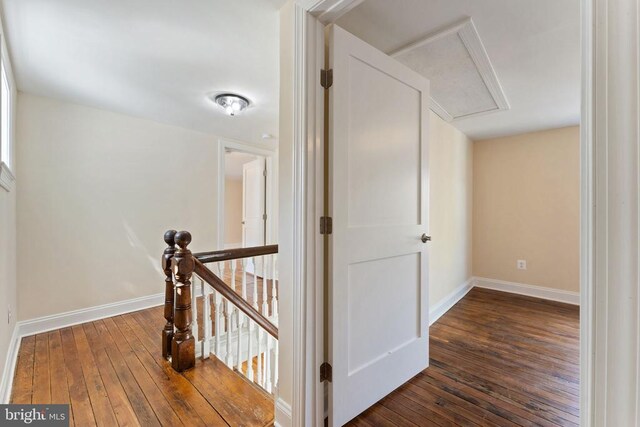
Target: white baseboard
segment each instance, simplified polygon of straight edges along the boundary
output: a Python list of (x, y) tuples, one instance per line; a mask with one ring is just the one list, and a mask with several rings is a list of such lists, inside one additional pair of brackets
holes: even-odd
[(481, 288), (489, 289), (528, 296), (570, 304), (575, 305), (580, 305), (580, 297), (578, 292), (567, 291), (550, 288), (531, 285), (494, 279), (474, 277), (474, 286)]
[(459, 286), (429, 310), (429, 323), (430, 327), (436, 321), (459, 301), (473, 288), (474, 278), (469, 278), (466, 282)]
[(17, 323), (14, 327), (12, 335), (9, 344), (0, 382), (0, 403), (4, 404), (8, 404), (10, 399), (14, 374), (17, 360), (20, 338), (18, 332), (18, 327)]
[(36, 334), (96, 320), (140, 310), (164, 304), (164, 293), (160, 293), (152, 295), (126, 300), (67, 312), (18, 322), (19, 336), (22, 337)]
[(275, 427), (292, 427), (292, 410), (290, 405), (286, 402), (280, 398), (277, 398), (275, 406)]

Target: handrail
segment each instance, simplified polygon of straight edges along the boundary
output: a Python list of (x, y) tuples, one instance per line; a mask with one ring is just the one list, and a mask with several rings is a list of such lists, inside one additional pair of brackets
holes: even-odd
[[(194, 272), (217, 291), (225, 298), (237, 307), (260, 326), (268, 333), (276, 339), (278, 339), (278, 328), (269, 321), (265, 316), (260, 313), (230, 287), (221, 279), (205, 266), (203, 262), (198, 258), (198, 254), (194, 254), (195, 268)], [(277, 244), (270, 247), (275, 247), (277, 253)], [(224, 259), (215, 259), (216, 262)], [(247, 249), (256, 249), (254, 248), (244, 248)], [(229, 252), (227, 251), (217, 251), (220, 252)], [(271, 254), (276, 252), (267, 252)], [(248, 256), (255, 256), (253, 255), (245, 255)]]
[(266, 245), (264, 246), (260, 246), (244, 248), (229, 249), (214, 251), (196, 253), (192, 255), (203, 264), (222, 261), (244, 258), (260, 256), (278, 253), (278, 245)]

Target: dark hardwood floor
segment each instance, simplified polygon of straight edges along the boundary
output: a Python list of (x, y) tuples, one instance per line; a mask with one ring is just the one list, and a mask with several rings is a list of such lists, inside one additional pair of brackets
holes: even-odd
[(273, 398), (231, 370), (213, 356), (205, 361), (197, 360), (196, 367), (182, 374), (175, 373), (161, 355), (160, 332), (164, 324), (163, 306), (22, 338), (12, 393), (12, 403), (71, 403), (71, 425), (86, 426), (194, 426), (265, 426), (273, 424), (274, 414)]
[(579, 308), (574, 306), (510, 294), (475, 288), (430, 328), (430, 367), (356, 418), (349, 424), (355, 426), (575, 426), (579, 424)]
[[(531, 298), (475, 288), (430, 328), (430, 367), (356, 418), (349, 424), (362, 426), (578, 426), (579, 356), (579, 312), (577, 307)], [(196, 368), (182, 375), (175, 373), (160, 355), (160, 331), (164, 323), (162, 306), (23, 338), (18, 360), (12, 396), (12, 403), (71, 403), (72, 426), (155, 425), (271, 425), (273, 421), (273, 399), (214, 358), (204, 362), (198, 360)]]

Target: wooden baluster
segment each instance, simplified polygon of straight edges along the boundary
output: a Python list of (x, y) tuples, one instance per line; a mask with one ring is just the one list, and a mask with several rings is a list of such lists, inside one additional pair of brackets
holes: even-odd
[(237, 264), (237, 260), (230, 260), (230, 269), (231, 275), (230, 286), (235, 293), (236, 291), (236, 280)]
[(262, 287), (261, 285), (262, 293), (262, 313), (265, 317), (269, 317), (268, 301), (268, 297), (267, 292), (268, 294), (267, 265), (267, 260), (263, 256), (262, 263)]
[(257, 383), (263, 387), (263, 366), (262, 359), (263, 355), (262, 354), (262, 344), (261, 340), (262, 336), (262, 328), (257, 325), (256, 324), (257, 342), (257, 358), (258, 356), (257, 363)]
[[(268, 372), (269, 367), (268, 366), (269, 361), (268, 356), (269, 347), (268, 345), (269, 341), (267, 332), (263, 333), (261, 327), (258, 335), (259, 341), (259, 348), (263, 348), (263, 343), (265, 349), (260, 355), (259, 363), (263, 362), (260, 370), (261, 377), (259, 382), (262, 387), (267, 390)], [(268, 295), (268, 278), (267, 269), (268, 265), (266, 257), (263, 256), (261, 260), (262, 274), (262, 282), (261, 286), (262, 298), (262, 313), (265, 317), (269, 318)], [(264, 337), (264, 344), (263, 341), (263, 335)]]
[(272, 318), (277, 319), (278, 313), (277, 287), (276, 282), (276, 261), (277, 255), (273, 254), (271, 257), (272, 264), (271, 273), (272, 296), (271, 300), (272, 314)]
[[(215, 354), (218, 358), (221, 353), (221, 339), (222, 329), (221, 325), (222, 319), (221, 313), (222, 307), (222, 300), (221, 296), (218, 292), (214, 290), (214, 296), (215, 318), (215, 335), (214, 340)], [(218, 277), (222, 277), (220, 275), (220, 263), (216, 265), (217, 269)]]
[(166, 323), (162, 332), (162, 356), (167, 359), (171, 354), (171, 348), (174, 332), (174, 291), (173, 272), (171, 266), (171, 260), (174, 255), (176, 250), (175, 245), (175, 240), (176, 230), (168, 230), (164, 235), (164, 240), (168, 246), (164, 251), (162, 258), (162, 268), (165, 275), (165, 295), (164, 316)]
[(237, 335), (237, 344), (236, 348), (237, 354), (236, 361), (236, 365), (238, 372), (242, 372), (242, 359), (241, 355), (242, 345), (242, 340), (241, 315), (240, 310), (236, 310), (237, 322), (237, 327), (236, 331)]
[(218, 262), (219, 272), (218, 276), (221, 280), (226, 282), (225, 276), (226, 270), (226, 261)]
[[(230, 316), (230, 321), (227, 339), (230, 341), (229, 346), (235, 351), (237, 351), (236, 364), (239, 370), (241, 369), (240, 352), (241, 343), (240, 336), (240, 311), (232, 304), (228, 304), (231, 309)], [(230, 262), (230, 270), (231, 274), (230, 285), (231, 289), (236, 293), (236, 277), (238, 260), (232, 259)], [(227, 362), (232, 366), (234, 361), (233, 353)], [(235, 346), (233, 346), (232, 338), (237, 336), (237, 342)]]
[(278, 387), (278, 365), (279, 347), (278, 340), (273, 339), (274, 349), (274, 356), (273, 377), (273, 387)]
[(202, 282), (202, 290), (201, 288), (203, 303), (203, 337), (201, 349), (202, 357), (204, 360), (210, 357), (211, 348), (212, 328), (212, 322), (210, 293), (210, 289), (208, 285)]
[(176, 281), (176, 295), (174, 321), (176, 329), (172, 342), (171, 354), (172, 356), (172, 366), (175, 371), (182, 372), (195, 366), (195, 342), (191, 328), (191, 283), (190, 279), (195, 267), (195, 262), (191, 251), (186, 248), (191, 241), (191, 234), (185, 231), (181, 231), (175, 234), (175, 241), (179, 248), (176, 251), (172, 259), (172, 266), (175, 273)]
[(197, 297), (198, 291), (198, 279), (203, 285), (203, 281), (196, 276), (194, 276), (192, 282), (191, 302), (192, 318), (192, 323), (191, 327), (194, 338), (195, 343), (197, 344), (199, 343), (198, 320)]
[(253, 338), (252, 334), (253, 322), (251, 319), (248, 319), (247, 336), (248, 336), (247, 359), (247, 376), (251, 381), (255, 381), (254, 377), (253, 364), (253, 355), (252, 357), (253, 351)]
[(249, 265), (248, 268), (253, 272), (252, 287), (252, 298), (253, 306), (257, 311), (258, 309), (258, 303), (257, 280), (256, 267), (255, 260), (252, 256), (249, 261)]
[[(251, 342), (250, 329), (247, 325), (246, 317), (239, 309), (238, 312), (238, 371), (242, 372), (242, 363), (244, 362), (244, 358), (241, 357), (242, 353), (242, 337), (243, 331), (247, 326), (247, 333), (248, 341)], [(247, 301), (247, 274), (246, 269), (247, 263), (245, 258), (240, 260), (242, 270), (241, 275), (241, 294), (243, 299)], [(248, 361), (250, 361), (248, 353)]]
[(241, 261), (242, 273), (241, 294), (243, 299), (247, 300), (247, 270), (246, 272), (247, 266), (247, 261), (244, 257)]
[(232, 304), (226, 299), (224, 299), (225, 307), (224, 314), (225, 318), (226, 332), (225, 337), (226, 335), (226, 364), (231, 368), (233, 365), (232, 349), (231, 340), (232, 333), (231, 322), (232, 318), (231, 313), (231, 308)]
[(265, 358), (265, 375), (264, 373), (265, 378), (264, 383), (265, 383), (264, 388), (269, 392), (271, 392), (272, 385), (271, 382), (271, 356), (270, 352), (271, 342), (271, 336), (265, 332), (266, 345)]

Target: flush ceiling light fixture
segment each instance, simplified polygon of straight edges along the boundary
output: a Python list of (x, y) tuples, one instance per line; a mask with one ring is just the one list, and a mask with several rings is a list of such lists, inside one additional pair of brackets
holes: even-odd
[(248, 99), (242, 96), (236, 94), (228, 93), (216, 95), (213, 100), (216, 104), (223, 108), (226, 113), (230, 116), (234, 116), (240, 112), (246, 109), (250, 104)]

